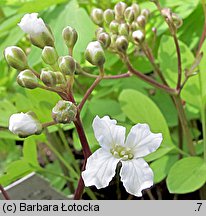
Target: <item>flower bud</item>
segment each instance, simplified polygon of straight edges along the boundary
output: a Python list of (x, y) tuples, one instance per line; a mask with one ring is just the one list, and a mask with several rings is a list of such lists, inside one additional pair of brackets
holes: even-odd
[(175, 25), (177, 29), (181, 27), (183, 23), (182, 17), (181, 19), (177, 14), (173, 13), (172, 14), (172, 18)]
[(140, 30), (136, 30), (138, 31), (133, 32), (132, 36), (135, 42), (137, 42), (139, 44), (143, 42), (145, 38), (145, 37), (144, 33)]
[(115, 20), (114, 20), (110, 23), (109, 27), (110, 31), (115, 34), (118, 34), (119, 23)]
[(94, 23), (98, 25), (102, 25), (103, 21), (103, 10), (98, 8), (95, 8), (92, 10), (91, 17)]
[(140, 14), (137, 18), (137, 22), (140, 27), (143, 28), (144, 28), (146, 24), (146, 20), (145, 16), (141, 15)]
[(26, 33), (30, 35), (30, 39), (32, 44), (38, 47), (43, 49), (46, 46), (54, 46), (54, 39), (53, 35), (51, 31), (44, 22), (41, 18), (38, 18), (38, 13), (30, 13), (32, 14), (27, 14), (23, 16), (20, 23), (18, 24), (21, 29)]
[(149, 18), (150, 12), (148, 9), (142, 9), (141, 14), (142, 15), (147, 19)]
[(37, 118), (36, 114), (32, 112), (29, 112), (25, 113), (19, 113), (11, 115), (9, 121), (9, 130), (13, 133), (17, 135), (22, 138), (28, 137), (28, 136), (36, 134), (37, 135), (41, 133), (42, 131), (42, 125)]
[(124, 17), (125, 19), (128, 23), (132, 23), (134, 21), (135, 15), (134, 11), (132, 7), (128, 7), (128, 9), (127, 7), (124, 13)]
[(61, 72), (66, 75), (73, 75), (75, 73), (76, 67), (76, 63), (74, 59), (72, 58), (74, 57), (68, 56), (62, 56), (64, 57), (60, 57), (59, 60), (59, 67)]
[(38, 80), (37, 78), (31, 70), (27, 69), (25, 70), (20, 72), (18, 76), (17, 77), (17, 83), (21, 86), (29, 89), (33, 89), (37, 87), (38, 87)]
[(129, 34), (129, 26), (125, 23), (123, 23), (119, 25), (118, 31), (120, 35), (128, 36)]
[(116, 42), (118, 35), (114, 34), (113, 34), (111, 36), (111, 46), (114, 47), (116, 46)]
[(137, 29), (141, 29), (140, 28), (137, 22), (135, 21), (133, 22), (132, 22), (131, 26), (131, 30), (134, 31), (139, 30)]
[(45, 63), (49, 65), (53, 65), (57, 62), (58, 56), (58, 55), (55, 48), (50, 46), (45, 46), (43, 50), (42, 51), (42, 58)]
[(128, 41), (126, 37), (124, 36), (120, 36), (118, 37), (117, 38), (117, 39), (115, 43), (116, 45), (116, 47), (119, 52), (126, 53), (126, 51), (128, 47)]
[(106, 11), (105, 9), (103, 16), (106, 23), (108, 24), (112, 23), (110, 22), (113, 21), (115, 17), (114, 11), (111, 9), (107, 9)]
[(106, 48), (109, 47), (111, 43), (111, 39), (109, 35), (110, 34), (108, 34), (104, 32), (100, 34), (99, 33), (98, 40), (102, 45), (105, 49)]
[(60, 123), (65, 123), (63, 124), (70, 123), (76, 119), (77, 112), (77, 108), (72, 102), (63, 100), (60, 100), (55, 106), (52, 110), (52, 118), (53, 118), (55, 122)]
[(40, 78), (45, 85), (51, 87), (52, 87), (56, 86), (57, 82), (56, 84), (56, 77), (55, 72), (48, 70), (43, 69), (43, 70), (41, 71)]
[(85, 56), (86, 60), (92, 64), (100, 67), (104, 64), (105, 60), (105, 57), (104, 52), (100, 43), (101, 42), (95, 41), (91, 42), (90, 42), (87, 47), (85, 51)]
[(77, 41), (78, 37), (78, 35), (75, 29), (69, 26), (68, 26), (64, 28), (62, 32), (62, 36), (64, 40), (67, 47), (69, 48), (73, 48)]
[(126, 3), (122, 2), (120, 2), (116, 4), (114, 8), (115, 15), (115, 19), (120, 20), (124, 18), (124, 12), (127, 6)]
[(137, 3), (133, 3), (131, 6), (134, 12), (135, 19), (139, 16), (141, 11), (140, 7)]
[(27, 68), (28, 68), (27, 59), (26, 55), (22, 49), (16, 46), (9, 46), (11, 47), (7, 47), (4, 52), (5, 58), (8, 64), (12, 67), (18, 70), (23, 70)]
[(65, 79), (63, 74), (62, 73), (58, 71), (59, 72), (54, 72), (55, 78), (56, 80), (56, 84), (64, 84), (65, 83)]
[(98, 38), (99, 34), (102, 34), (100, 33), (104, 32), (104, 28), (100, 27), (96, 29), (95, 34), (96, 38)]

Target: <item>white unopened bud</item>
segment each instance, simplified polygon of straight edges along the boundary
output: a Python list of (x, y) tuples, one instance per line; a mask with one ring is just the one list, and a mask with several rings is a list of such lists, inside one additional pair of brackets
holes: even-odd
[(126, 37), (124, 36), (121, 36), (117, 37), (117, 39), (115, 43), (116, 47), (119, 52), (126, 53), (126, 51), (128, 47), (128, 41)]
[(148, 19), (150, 15), (150, 11), (147, 9), (142, 9), (141, 14), (142, 15), (147, 19)]
[(110, 23), (109, 27), (110, 31), (115, 34), (118, 34), (119, 23), (115, 20), (114, 20)]
[(135, 18), (137, 18), (140, 14), (141, 10), (140, 7), (137, 3), (133, 3), (131, 6), (134, 12)]
[(120, 35), (128, 36), (129, 34), (129, 26), (125, 23), (123, 23), (119, 25), (118, 31)]
[(138, 44), (143, 42), (145, 38), (145, 37), (144, 33), (140, 30), (136, 30), (138, 31), (134, 31), (132, 35), (133, 38), (135, 42), (139, 43)]
[(43, 50), (42, 51), (42, 58), (45, 63), (50, 65), (54, 65), (57, 61), (58, 59), (58, 55), (55, 48), (50, 46), (45, 46)]
[(59, 67), (61, 72), (66, 75), (73, 75), (75, 73), (76, 67), (76, 63), (74, 59), (72, 58), (74, 57), (68, 56), (62, 56), (64, 57), (60, 57), (59, 60)]
[(137, 17), (137, 22), (140, 27), (144, 28), (146, 24), (146, 20), (145, 16), (141, 15)]
[(95, 8), (92, 10), (91, 17), (94, 23), (98, 25), (102, 25), (103, 21), (103, 10), (98, 8)]
[(52, 87), (56, 86), (57, 82), (56, 84), (56, 77), (55, 72), (48, 70), (43, 69), (41, 72), (40, 78), (45, 85), (51, 87)]
[(26, 33), (30, 35), (30, 39), (32, 44), (38, 47), (43, 49), (46, 46), (54, 46), (54, 38), (50, 30), (41, 18), (38, 18), (38, 13), (32, 13), (30, 14), (25, 14), (21, 20), (22, 21), (18, 24), (21, 29)]
[(25, 88), (32, 89), (36, 88), (37, 86), (38, 88), (38, 79), (32, 71), (28, 69), (25, 70), (20, 72), (17, 77), (17, 83), (21, 86)]
[(105, 48), (109, 47), (111, 42), (111, 38), (110, 38), (109, 34), (105, 33), (107, 32), (104, 32), (100, 33), (98, 37), (98, 41), (101, 43), (104, 48)]
[(62, 35), (66, 45), (69, 48), (73, 48), (77, 41), (78, 37), (78, 35), (75, 29), (69, 26), (68, 26), (64, 28), (62, 32)]
[(85, 56), (86, 60), (92, 64), (100, 67), (104, 64), (105, 60), (104, 50), (103, 50), (101, 45), (100, 42), (96, 41), (92, 42), (90, 42), (87, 47), (85, 51)]
[(124, 18), (124, 12), (127, 6), (126, 3), (122, 2), (120, 2), (116, 4), (114, 8), (115, 15), (115, 19), (120, 20)]
[(55, 122), (60, 123), (65, 123), (63, 124), (70, 123), (76, 119), (77, 112), (77, 108), (72, 102), (68, 101), (60, 100), (55, 106), (52, 110), (52, 116)]
[(104, 17), (104, 19), (107, 24), (111, 23), (111, 21), (113, 21), (115, 17), (114, 11), (110, 9), (106, 9), (108, 10), (105, 10), (103, 15)]
[(105, 28), (100, 27), (96, 29), (95, 34), (96, 38), (98, 38), (99, 34), (102, 34), (100, 33), (105, 32), (104, 29)]
[(27, 68), (28, 68), (27, 59), (26, 55), (22, 49), (16, 46), (9, 46), (11, 47), (7, 47), (4, 52), (5, 58), (8, 64), (12, 67), (18, 70), (23, 70)]
[(133, 22), (135, 17), (135, 13), (132, 7), (128, 7), (128, 9), (127, 7), (124, 13), (125, 20), (129, 23), (132, 23)]
[(42, 125), (37, 118), (34, 112), (28, 112), (26, 113), (19, 113), (11, 115), (10, 119), (9, 120), (9, 130), (20, 137), (24, 138), (31, 135), (37, 134), (37, 135), (41, 133), (42, 131)]
[(137, 22), (135, 21), (133, 22), (132, 22), (131, 26), (131, 30), (134, 31), (139, 30), (137, 29), (141, 29), (140, 28)]
[(62, 73), (58, 71), (59, 72), (55, 72), (48, 70), (43, 69), (41, 72), (40, 78), (45, 85), (50, 87), (54, 87), (58, 84), (63, 84), (65, 83), (65, 79), (63, 74)]

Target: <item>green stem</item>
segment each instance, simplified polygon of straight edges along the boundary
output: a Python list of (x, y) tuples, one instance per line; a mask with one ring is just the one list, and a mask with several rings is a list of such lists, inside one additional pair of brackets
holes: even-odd
[(67, 141), (64, 133), (62, 129), (59, 127), (58, 132), (63, 144), (64, 144), (65, 149), (69, 155), (69, 156), (72, 160), (73, 162), (74, 160), (74, 164), (73, 164), (77, 172), (80, 173), (80, 171), (75, 159), (75, 158), (70, 147), (69, 146), (68, 142)]
[(70, 171), (72, 175), (76, 177), (78, 179), (79, 177), (77, 173), (75, 171), (70, 164), (67, 163), (67, 162), (57, 150), (48, 142), (46, 144), (50, 149), (57, 157), (62, 164), (64, 164), (65, 167)]
[(37, 172), (42, 173), (49, 174), (55, 176), (60, 177), (68, 181), (72, 182), (76, 182), (76, 180), (72, 178), (59, 174), (55, 172), (53, 172), (44, 168), (45, 169), (41, 168), (38, 167), (37, 170)]
[(176, 106), (178, 113), (178, 114), (182, 127), (185, 137), (187, 144), (188, 150), (191, 155), (195, 155), (195, 151), (192, 138), (191, 132), (190, 132), (186, 116), (182, 103), (180, 96), (174, 96), (173, 98), (176, 105)]

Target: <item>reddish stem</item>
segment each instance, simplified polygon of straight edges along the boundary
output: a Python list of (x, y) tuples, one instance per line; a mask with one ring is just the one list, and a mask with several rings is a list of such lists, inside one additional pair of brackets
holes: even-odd
[(83, 149), (84, 158), (86, 159), (91, 155), (91, 151), (86, 137), (83, 127), (82, 123), (80, 119), (79, 112), (76, 117), (76, 120), (74, 122), (79, 138)]
[(1, 191), (3, 196), (5, 200), (10, 200), (10, 198), (8, 194), (4, 189), (4, 188), (0, 183), (0, 191)]
[(171, 95), (175, 95), (177, 94), (176, 90), (167, 86), (163, 84), (161, 84), (157, 82), (148, 76), (140, 72), (133, 68), (133, 67), (130, 63), (127, 57), (126, 59), (124, 59), (125, 62), (130, 72), (138, 77), (144, 81), (148, 83), (157, 88), (165, 91)]
[[(84, 182), (81, 175), (80, 178), (81, 179), (79, 179), (77, 188), (74, 195), (74, 200), (80, 200), (82, 196), (84, 190), (85, 184), (84, 186)], [(83, 163), (82, 171), (86, 170), (85, 169), (86, 164), (86, 160), (84, 160), (84, 165)]]
[(88, 98), (91, 94), (94, 89), (99, 83), (102, 79), (103, 77), (102, 76), (98, 76), (96, 79), (87, 91), (84, 96), (81, 102), (78, 107), (78, 108), (80, 112), (85, 103)]
[(179, 91), (181, 90), (181, 86), (182, 72), (182, 66), (181, 57), (181, 53), (179, 44), (176, 34), (174, 34), (173, 37), (176, 49), (177, 54), (178, 66), (178, 78), (177, 85), (176, 89)]

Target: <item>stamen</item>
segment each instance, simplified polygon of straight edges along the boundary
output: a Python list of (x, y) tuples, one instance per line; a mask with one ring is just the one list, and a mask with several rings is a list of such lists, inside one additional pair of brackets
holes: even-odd
[(116, 144), (115, 144), (111, 150), (110, 151), (112, 155), (116, 158), (126, 161), (126, 160), (130, 160), (133, 159), (134, 155), (132, 153), (130, 148), (126, 147)]

